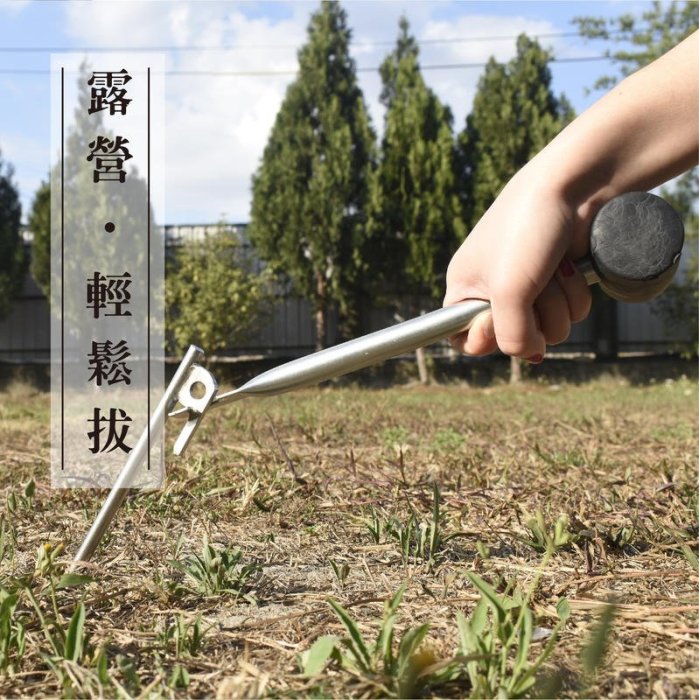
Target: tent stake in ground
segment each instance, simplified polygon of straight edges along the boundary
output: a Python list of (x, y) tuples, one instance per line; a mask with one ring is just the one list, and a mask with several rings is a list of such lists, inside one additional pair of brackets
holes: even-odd
[[(151, 418), (150, 427), (140, 438), (76, 555), (75, 563), (89, 561), (131, 486), (133, 478), (147, 454), (149, 444), (160, 437), (166, 418), (187, 413), (187, 420), (174, 446), (175, 455), (183, 453), (208, 409), (249, 396), (274, 395), (307, 386), (369, 366), (428, 345), (469, 328), (476, 316), (490, 307), (486, 301), (471, 300), (450, 306), (292, 361), (263, 373), (235, 390), (219, 393), (215, 376), (195, 362), (204, 358), (204, 351), (194, 346), (190, 347)], [(599, 282), (606, 294), (623, 301), (646, 301), (660, 294), (670, 283), (677, 269), (684, 240), (684, 229), (680, 217), (663, 199), (647, 193), (636, 192), (615, 197), (601, 209), (593, 222), (590, 241), (591, 257), (575, 263), (590, 285)], [(173, 411), (178, 401), (182, 408)]]

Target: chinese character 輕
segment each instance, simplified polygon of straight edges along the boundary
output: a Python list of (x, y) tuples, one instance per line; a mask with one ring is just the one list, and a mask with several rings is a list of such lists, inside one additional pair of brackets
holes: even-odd
[(100, 309), (106, 309), (109, 304), (113, 307), (112, 313), (105, 313), (104, 316), (131, 316), (131, 312), (121, 307), (130, 303), (131, 295), (128, 289), (131, 283), (131, 276), (127, 271), (122, 275), (103, 275), (96, 270), (92, 277), (87, 279), (88, 283), (86, 289), (87, 303), (86, 308), (93, 310), (94, 319), (100, 318)]

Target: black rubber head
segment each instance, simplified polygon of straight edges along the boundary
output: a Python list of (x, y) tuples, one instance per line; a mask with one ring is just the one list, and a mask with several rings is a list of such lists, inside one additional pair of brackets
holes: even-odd
[(681, 251), (684, 241), (684, 228), (681, 218), (669, 204), (661, 198), (646, 192), (632, 192), (614, 198), (602, 207), (593, 221), (590, 244), (593, 265), (600, 278), (600, 285), (610, 297), (623, 301), (639, 302), (650, 300), (662, 292), (670, 283), (678, 266)]

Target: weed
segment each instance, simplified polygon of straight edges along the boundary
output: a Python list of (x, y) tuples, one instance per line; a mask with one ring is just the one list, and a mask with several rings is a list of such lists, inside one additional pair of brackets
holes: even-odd
[(182, 561), (171, 561), (172, 565), (183, 572), (191, 584), (190, 588), (193, 592), (209, 596), (224, 594), (233, 595), (236, 599), (240, 597), (254, 604), (255, 599), (249, 592), (249, 585), (253, 576), (260, 570), (256, 564), (249, 564), (241, 565), (242, 553), (239, 549), (217, 548), (210, 544), (206, 535), (203, 541), (202, 556), (195, 554)]
[(22, 660), (26, 649), (26, 629), (22, 621), (14, 617), (19, 598), (18, 594), (11, 594), (4, 589), (0, 589), (0, 671), (11, 674), (15, 673)]
[(406, 522), (402, 523), (394, 519), (387, 521), (385, 529), (388, 535), (398, 543), (404, 564), (408, 562), (411, 556), (426, 562), (432, 567), (444, 553), (446, 545), (454, 538), (464, 536), (464, 532), (455, 532), (448, 534), (444, 533), (445, 517), (440, 508), (441, 495), (438, 485), (433, 483), (433, 498), (431, 518), (427, 520), (421, 520), (414, 509)]
[(510, 593), (499, 594), (494, 588), (474, 573), (467, 573), (468, 578), (480, 593), (480, 598), (474, 610), (468, 619), (459, 612), (457, 616), (461, 653), (470, 659), (465, 664), (471, 687), (471, 697), (477, 698), (488, 697), (521, 697), (535, 685), (539, 670), (553, 650), (559, 633), (570, 613), (570, 608), (566, 599), (561, 599), (557, 607), (559, 620), (551, 631), (547, 642), (542, 650), (534, 660), (530, 661), (534, 632), (534, 615), (529, 605), (529, 597), (516, 588)]
[(376, 508), (371, 505), (370, 512), (370, 517), (362, 519), (362, 523), (369, 532), (371, 536), (372, 540), (375, 544), (380, 544), (387, 532), (391, 530), (393, 525), (393, 518), (389, 518), (380, 515)]
[(16, 514), (19, 510), (32, 511), (36, 486), (34, 480), (31, 478), (24, 488), (22, 494), (17, 495), (14, 490), (9, 492), (6, 498), (7, 511), (11, 514)]
[(188, 622), (183, 614), (179, 613), (170, 624), (166, 621), (165, 629), (160, 636), (160, 640), (164, 647), (168, 647), (172, 644), (173, 650), (177, 658), (188, 656), (196, 656), (201, 649), (203, 639), (207, 631), (202, 631), (201, 615), (197, 615), (193, 623)]
[(410, 432), (407, 428), (399, 426), (385, 428), (382, 432), (382, 441), (385, 446), (389, 448), (393, 448), (397, 445), (404, 445), (409, 437)]
[(541, 510), (537, 509), (534, 516), (524, 511), (525, 523), (531, 534), (531, 539), (518, 538), (524, 543), (530, 546), (539, 552), (556, 551), (576, 541), (579, 537), (568, 529), (569, 520), (567, 515), (563, 514), (559, 516), (553, 524), (547, 522)]
[(339, 584), (340, 588), (344, 588), (345, 583), (349, 575), (350, 571), (350, 566), (346, 563), (339, 565), (332, 559), (328, 559), (329, 562), (332, 568), (335, 578)]
[(301, 655), (300, 661), (301, 669), (306, 677), (313, 677), (322, 671), (328, 661), (332, 658), (343, 668), (353, 673), (381, 693), (392, 697), (405, 698), (415, 697), (421, 685), (427, 681), (427, 675), (422, 673), (437, 661), (433, 653), (422, 645), (429, 628), (429, 624), (407, 629), (403, 634), (395, 650), (394, 645), (396, 612), (405, 591), (404, 584), (389, 601), (385, 603), (382, 621), (376, 640), (373, 644), (366, 641), (357, 624), (345, 608), (335, 601), (330, 599), (329, 604), (347, 632), (348, 636), (340, 639), (334, 636), (321, 636), (308, 651)]
[(446, 428), (437, 431), (432, 444), (433, 449), (439, 452), (444, 452), (448, 453), (455, 452), (463, 448), (465, 441), (465, 436), (452, 428)]

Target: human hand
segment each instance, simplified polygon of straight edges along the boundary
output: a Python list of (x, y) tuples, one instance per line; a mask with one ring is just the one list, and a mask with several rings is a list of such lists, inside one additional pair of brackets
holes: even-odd
[(447, 287), (444, 306), (466, 299), (489, 300), (492, 310), (477, 317), (470, 329), (452, 338), (452, 344), (461, 351), (471, 355), (485, 355), (498, 348), (504, 353), (537, 362), (542, 361), (547, 345), (559, 344), (568, 337), (572, 324), (585, 318), (590, 311), (591, 295), (584, 277), (571, 262), (588, 253), (591, 212), (580, 213), (564, 196), (546, 181), (547, 172), (538, 177), (534, 169), (525, 167), (508, 184), (471, 232), (453, 257), (447, 272)]

